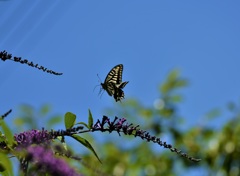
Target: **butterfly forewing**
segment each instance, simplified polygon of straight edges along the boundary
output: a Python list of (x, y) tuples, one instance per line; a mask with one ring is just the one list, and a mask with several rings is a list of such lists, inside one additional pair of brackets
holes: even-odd
[(111, 82), (115, 84), (120, 84), (122, 81), (122, 76), (123, 66), (124, 65), (120, 64), (112, 68), (106, 77), (105, 81), (104, 82), (104, 83)]

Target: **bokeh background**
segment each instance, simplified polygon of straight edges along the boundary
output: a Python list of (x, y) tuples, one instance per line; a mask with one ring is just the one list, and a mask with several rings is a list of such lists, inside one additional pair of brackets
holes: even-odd
[[(6, 119), (10, 127), (14, 118), (20, 116), (20, 105), (28, 105), (37, 110), (47, 103), (51, 109), (51, 114), (63, 115), (68, 111), (76, 113), (80, 121), (87, 121), (88, 109), (92, 111), (94, 118), (100, 118), (104, 115), (120, 116), (127, 112), (125, 103), (133, 99), (139, 102), (141, 106), (154, 108), (159, 101), (159, 86), (173, 70), (177, 69), (182, 77), (187, 78), (188, 86), (181, 90), (181, 101), (175, 109), (179, 117), (184, 117), (184, 124), (179, 123), (179, 128), (185, 130), (194, 127), (202, 126), (217, 130), (230, 120), (229, 111), (225, 109), (229, 102), (238, 103), (240, 86), (239, 76), (240, 56), (239, 50), (240, 46), (240, 1), (120, 1), (46, 1), (38, 0), (34, 1), (28, 0), (23, 1), (7, 0), (0, 2), (0, 51), (6, 50), (14, 56), (18, 56), (58, 72), (62, 72), (63, 76), (57, 76), (45, 73), (36, 69), (10, 61), (0, 62), (0, 110), (2, 114), (9, 109), (13, 109), (12, 117)], [(120, 63), (124, 65), (123, 81), (129, 81), (128, 85), (124, 88), (125, 98), (122, 103), (117, 102), (105, 92), (102, 96), (98, 95), (100, 87), (94, 87), (100, 84), (99, 76), (102, 82), (112, 67)], [(209, 115), (221, 115), (221, 118), (215, 118), (210, 121), (205, 119)], [(137, 123), (138, 114), (132, 116), (128, 121)], [(202, 175), (211, 173), (206, 170), (202, 172), (195, 171), (192, 173)], [(41, 118), (37, 118), (37, 122), (43, 127), (45, 121)], [(16, 133), (22, 128), (13, 127)], [(163, 139), (172, 141), (173, 139), (166, 137)], [(56, 127), (64, 128), (63, 124)], [(168, 155), (175, 155), (169, 151)], [(239, 168), (238, 162), (235, 168)]]

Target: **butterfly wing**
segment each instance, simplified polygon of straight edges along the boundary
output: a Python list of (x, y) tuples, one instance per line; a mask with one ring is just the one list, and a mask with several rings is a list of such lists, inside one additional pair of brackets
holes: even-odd
[(127, 85), (129, 81), (125, 81), (127, 82), (123, 82), (115, 86), (118, 87), (119, 89), (123, 89), (126, 85), (126, 83)]
[(122, 82), (122, 78), (123, 66), (124, 65), (120, 64), (112, 68), (106, 77), (104, 83), (112, 82), (112, 83), (116, 84), (120, 84)]
[(105, 90), (106, 90), (109, 95), (110, 96), (114, 95), (115, 91), (115, 84), (110, 82), (106, 82), (108, 83), (101, 83), (102, 88)]
[(115, 85), (114, 94), (114, 98), (116, 102), (119, 101), (121, 102), (121, 99), (124, 99), (124, 91), (122, 90), (126, 85), (126, 83), (127, 85), (129, 81), (125, 81), (127, 82), (123, 82), (119, 84), (117, 84)]
[(122, 82), (122, 78), (123, 66), (124, 65), (120, 64), (112, 68), (108, 74), (107, 75), (105, 79), (104, 83), (101, 83), (102, 88), (107, 91), (107, 92), (110, 96), (114, 95), (113, 96), (116, 102), (119, 101), (124, 98), (124, 93), (122, 89), (125, 87), (128, 82)]
[(121, 89), (115, 86), (114, 97), (114, 98), (116, 102), (119, 101), (121, 102), (121, 99), (125, 98), (124, 97), (124, 91)]

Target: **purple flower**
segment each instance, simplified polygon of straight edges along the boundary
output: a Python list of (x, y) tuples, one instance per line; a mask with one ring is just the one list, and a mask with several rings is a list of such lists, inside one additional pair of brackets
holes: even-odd
[[(54, 155), (52, 151), (41, 146), (31, 146), (27, 148), (28, 155), (27, 158), (29, 158), (31, 163), (34, 164), (35, 172), (37, 169), (38, 173), (38, 174), (43, 173), (47, 173), (51, 175), (66, 176), (66, 175), (71, 176), (78, 176), (81, 174), (77, 174), (74, 169), (71, 168), (63, 159), (57, 158)], [(31, 173), (29, 174), (35, 174), (33, 173), (29, 172)]]
[(195, 162), (199, 162), (201, 159), (194, 158), (185, 153), (184, 153), (176, 148), (174, 148), (171, 144), (167, 144), (166, 142), (161, 141), (158, 137), (150, 135), (150, 133), (146, 131), (140, 129), (139, 125), (135, 125), (135, 126), (131, 123), (129, 124), (126, 119), (127, 118), (121, 118), (115, 117), (114, 120), (109, 119), (107, 116), (103, 116), (102, 121), (98, 120), (92, 128), (92, 132), (96, 131), (107, 132), (112, 133), (110, 132), (116, 131), (121, 137), (121, 133), (124, 133), (126, 135), (132, 135), (136, 137), (139, 137), (148, 142), (152, 142), (164, 147), (165, 148), (167, 148), (173, 152), (177, 153), (177, 154), (190, 160)]
[(36, 130), (34, 130), (23, 132), (19, 134), (14, 135), (15, 140), (16, 140), (19, 145), (27, 146), (33, 144), (38, 144), (48, 142), (53, 138), (52, 135), (49, 134), (47, 130), (42, 129), (42, 131)]
[(120, 118), (116, 124), (116, 126), (122, 126), (126, 120), (126, 118)]

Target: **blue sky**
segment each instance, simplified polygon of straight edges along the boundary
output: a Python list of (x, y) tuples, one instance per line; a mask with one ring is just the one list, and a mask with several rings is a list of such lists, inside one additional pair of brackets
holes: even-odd
[(240, 86), (239, 78), (240, 54), (240, 25), (239, 21), (240, 13), (240, 1), (140, 1), (79, 1), (75, 0), (67, 1), (48, 1), (38, 0), (34, 1), (28, 0), (23, 1), (9, 0), (0, 2), (0, 50), (6, 50), (16, 56), (22, 57), (58, 72), (63, 72), (63, 76), (56, 76), (44, 73), (35, 69), (9, 61), (0, 62), (0, 84), (1, 94), (0, 109), (1, 115), (12, 107), (15, 115), (20, 104), (29, 104), (36, 108), (46, 103), (51, 104), (54, 112), (63, 114), (68, 111), (74, 112), (81, 118), (87, 117), (87, 108), (91, 109), (94, 117), (98, 118), (102, 116), (105, 108), (116, 105), (113, 99), (105, 92), (100, 99), (98, 95), (98, 88), (93, 92), (94, 87), (99, 83), (97, 73), (103, 81), (106, 75), (112, 67), (120, 63), (124, 64), (123, 81), (130, 81), (124, 90), (126, 99), (131, 98), (136, 98), (146, 105), (150, 107), (158, 96), (158, 86), (172, 69), (177, 68), (181, 70), (182, 76), (189, 79), (191, 85), (183, 91), (184, 99), (180, 111), (192, 124), (198, 125), (202, 116), (211, 109), (217, 107), (223, 108), (230, 101), (238, 102)]

